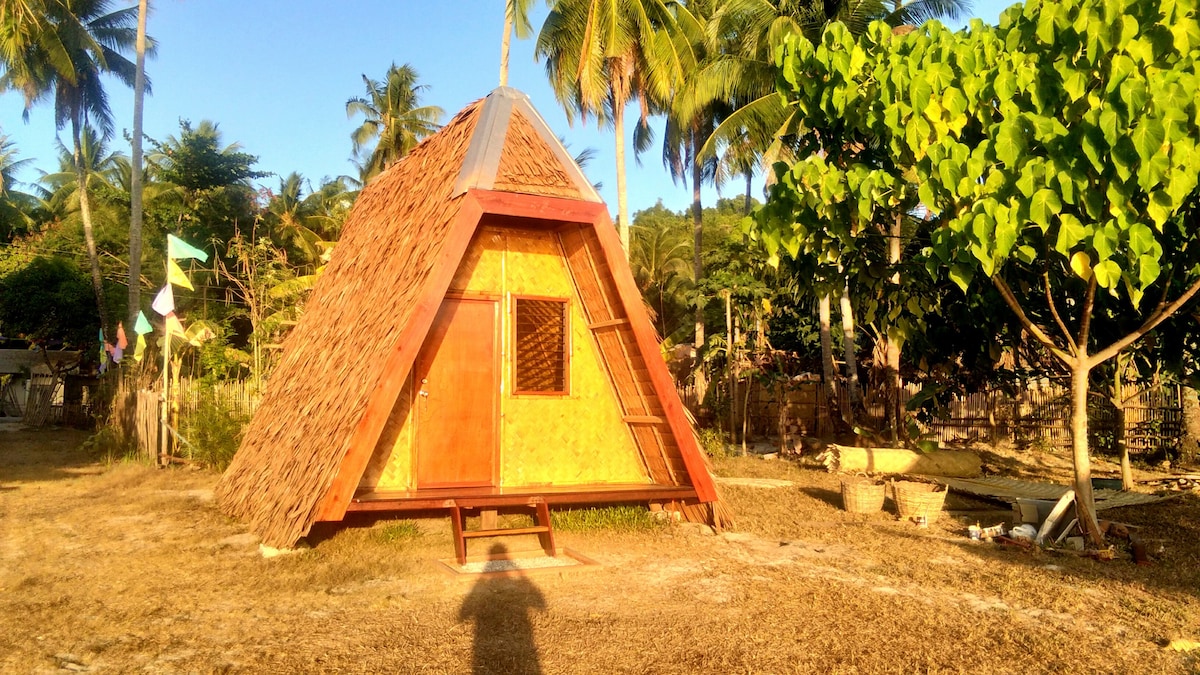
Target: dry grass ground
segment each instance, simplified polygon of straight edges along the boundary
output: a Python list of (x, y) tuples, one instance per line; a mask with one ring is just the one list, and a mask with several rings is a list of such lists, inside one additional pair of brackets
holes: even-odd
[[(1143, 535), (1159, 553), (1151, 567), (1008, 549), (966, 541), (963, 522), (947, 517), (923, 531), (887, 515), (851, 516), (837, 508), (837, 477), (786, 462), (736, 458), (716, 463), (721, 475), (792, 480), (795, 488), (724, 487), (725, 495), (738, 516), (737, 531), (711, 537), (687, 527), (559, 532), (559, 541), (601, 563), (599, 568), (508, 580), (455, 579), (432, 562), (451, 552), (446, 520), (411, 525), (389, 521), (337, 530), (299, 554), (264, 560), (243, 526), (224, 517), (211, 505), (212, 474), (105, 463), (77, 448), (84, 436), (67, 431), (0, 432), (0, 672), (186, 672), (461, 672), (634, 673), (1196, 672), (1196, 658), (1162, 648), (1170, 638), (1200, 638), (1200, 501), (1191, 496), (1162, 505), (1120, 511), (1120, 520), (1145, 525)], [(1024, 465), (1032, 476), (1062, 471), (1062, 462), (1009, 454), (990, 459)], [(981, 502), (955, 501), (951, 509), (992, 508)]]

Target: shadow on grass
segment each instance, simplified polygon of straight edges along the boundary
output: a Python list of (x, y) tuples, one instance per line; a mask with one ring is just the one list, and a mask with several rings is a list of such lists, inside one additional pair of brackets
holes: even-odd
[[(495, 577), (484, 575), (477, 580), (461, 606), (458, 617), (459, 621), (469, 621), (473, 623), (472, 673), (477, 675), (494, 673), (535, 675), (542, 672), (537, 647), (534, 639), (531, 615), (533, 611), (546, 611), (546, 601), (539, 588), (520, 572), (514, 575)], [(493, 560), (506, 557), (507, 549), (502, 543), (495, 543), (488, 552)]]
[(0, 434), (0, 476), (3, 476), (6, 488), (20, 487), (21, 483), (40, 482), (78, 477), (86, 467), (95, 467), (97, 473), (102, 470), (103, 453), (81, 446), (89, 436), (87, 432), (74, 429), (49, 428), (37, 430), (6, 431)]
[(840, 491), (811, 486), (799, 487), (800, 492), (840, 510), (843, 506), (842, 497)]

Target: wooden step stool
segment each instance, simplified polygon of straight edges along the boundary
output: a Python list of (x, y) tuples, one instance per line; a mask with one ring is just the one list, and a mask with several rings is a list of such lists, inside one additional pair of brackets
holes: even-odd
[(460, 566), (466, 563), (467, 552), (466, 539), (537, 534), (542, 548), (547, 556), (555, 557), (556, 550), (548, 505), (542, 498), (538, 497), (531, 499), (527, 506), (532, 508), (535, 523), (533, 527), (502, 528), (471, 530), (465, 530), (465, 520), (464, 507), (456, 504), (450, 507), (452, 528), (457, 562)]

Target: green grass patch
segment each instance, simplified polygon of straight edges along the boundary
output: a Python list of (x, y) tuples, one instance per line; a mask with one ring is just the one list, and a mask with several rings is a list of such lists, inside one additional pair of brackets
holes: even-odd
[(633, 532), (663, 529), (667, 526), (667, 521), (656, 518), (645, 506), (625, 505), (597, 508), (558, 510), (550, 512), (553, 526), (556, 530), (579, 532), (606, 531)]
[(409, 520), (401, 520), (378, 525), (371, 529), (371, 538), (378, 542), (388, 544), (412, 540), (420, 537), (422, 533), (417, 524)]

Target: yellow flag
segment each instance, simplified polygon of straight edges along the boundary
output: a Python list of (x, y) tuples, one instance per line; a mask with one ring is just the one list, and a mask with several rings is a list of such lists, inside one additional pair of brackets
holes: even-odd
[(183, 271), (174, 260), (168, 259), (168, 283), (185, 288), (189, 290), (194, 290), (194, 288)]
[(135, 362), (140, 362), (143, 358), (146, 346), (145, 334), (138, 334), (136, 342), (135, 351), (133, 357)]
[(186, 336), (186, 333), (178, 317), (172, 312), (166, 316), (165, 325), (167, 335), (173, 335)]

